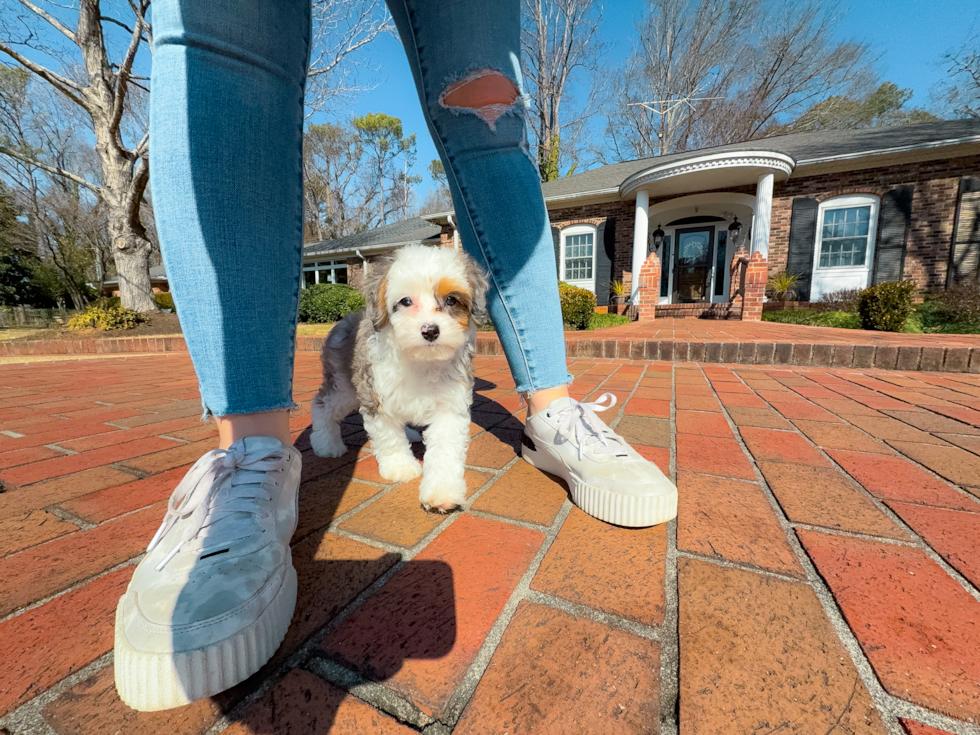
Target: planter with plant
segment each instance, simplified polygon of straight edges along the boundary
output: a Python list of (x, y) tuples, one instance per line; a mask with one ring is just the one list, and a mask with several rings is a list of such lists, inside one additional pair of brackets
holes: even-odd
[(771, 299), (778, 301), (791, 301), (795, 299), (798, 294), (796, 287), (802, 277), (801, 275), (782, 271), (771, 276), (768, 281), (767, 288), (768, 294)]
[(610, 282), (611, 302), (609, 308), (610, 313), (618, 314), (625, 303), (627, 298), (623, 281), (619, 280), (614, 280)]

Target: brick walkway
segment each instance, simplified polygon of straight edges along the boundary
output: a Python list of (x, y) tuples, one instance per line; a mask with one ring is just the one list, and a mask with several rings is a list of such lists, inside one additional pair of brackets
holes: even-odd
[[(200, 422), (196, 382), (186, 355), (168, 355), (0, 366), (0, 642), (0, 733), (34, 733), (429, 733), (739, 734), (744, 733), (980, 733), (980, 375), (581, 360), (571, 361), (577, 397), (617, 394), (617, 428), (680, 483), (680, 519), (664, 527), (629, 531), (600, 524), (572, 507), (562, 486), (516, 458), (522, 417), (503, 358), (479, 357), (467, 512), (443, 518), (419, 510), (416, 484), (384, 485), (356, 421), (348, 421), (350, 453), (339, 460), (316, 459), (308, 451), (306, 412), (292, 422), (306, 461), (294, 555), (300, 578), (299, 607), (282, 649), (260, 674), (222, 696), (169, 712), (139, 716), (119, 703), (112, 684), (112, 616), (118, 598), (164, 511), (165, 501), (189, 464), (214, 445), (214, 429)], [(298, 356), (296, 400), (307, 403), (319, 381), (315, 354)]]

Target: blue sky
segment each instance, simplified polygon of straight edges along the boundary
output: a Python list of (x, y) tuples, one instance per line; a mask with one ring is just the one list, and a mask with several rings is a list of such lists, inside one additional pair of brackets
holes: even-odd
[[(867, 43), (878, 60), (876, 67), (882, 78), (914, 91), (912, 104), (928, 107), (930, 89), (944, 74), (939, 62), (942, 54), (959, 46), (980, 29), (980, 2), (976, 0), (842, 0), (841, 9), (844, 14), (838, 24), (838, 38)], [(361, 73), (362, 81), (373, 84), (374, 88), (348, 101), (345, 113), (352, 115), (382, 111), (402, 118), (406, 133), (418, 133), (418, 172), (425, 178), (419, 189), (419, 202), (432, 183), (424, 168), (437, 155), (426, 129), (409, 69), (399, 42), (390, 36), (378, 41), (364, 59), (375, 71)], [(601, 36), (611, 47), (606, 61), (614, 65), (627, 54), (631, 47), (634, 22), (647, 6), (645, 0), (613, 0), (604, 4)]]

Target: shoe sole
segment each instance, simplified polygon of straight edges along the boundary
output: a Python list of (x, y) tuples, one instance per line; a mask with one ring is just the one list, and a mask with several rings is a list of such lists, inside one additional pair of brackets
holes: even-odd
[(662, 495), (634, 496), (608, 491), (585, 483), (571, 475), (565, 465), (542, 450), (531, 450), (526, 444), (522, 446), (522, 458), (534, 467), (564, 479), (569, 488), (573, 503), (583, 511), (599, 520), (620, 526), (637, 528), (655, 526), (672, 520), (677, 514), (677, 491)]
[(122, 618), (123, 600), (118, 604), (116, 614), (114, 668), (116, 688), (122, 701), (135, 710), (147, 712), (170, 709), (215, 695), (243, 681), (260, 669), (273, 655), (282, 642), (293, 616), (297, 593), (297, 574), (290, 564), (279, 591), (257, 620), (232, 636), (201, 649), (176, 653), (156, 653), (141, 651), (133, 647), (125, 637)]

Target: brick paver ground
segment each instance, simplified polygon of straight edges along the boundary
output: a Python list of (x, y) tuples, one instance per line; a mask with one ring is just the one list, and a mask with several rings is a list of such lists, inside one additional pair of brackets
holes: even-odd
[(0, 732), (10, 734), (268, 733), (597, 734), (885, 733), (911, 735), (980, 732), (980, 375), (682, 362), (570, 359), (577, 399), (615, 393), (614, 426), (679, 483), (680, 517), (664, 527), (630, 530), (601, 524), (571, 506), (563, 485), (517, 458), (523, 413), (503, 358), (479, 357), (465, 511), (445, 518), (424, 514), (417, 502), (418, 481), (394, 487), (383, 482), (357, 417), (345, 422), (349, 454), (334, 461), (311, 456), (307, 438), (309, 401), (319, 382), (317, 355), (303, 352), (297, 360), (295, 438), (304, 455), (300, 522), (292, 550), (301, 583), (295, 618), (281, 650), (257, 676), (216, 698), (160, 714), (137, 714), (120, 704), (112, 683), (112, 620), (115, 606), (181, 475), (216, 440), (213, 426), (200, 423), (196, 380), (186, 354), (0, 365)]

